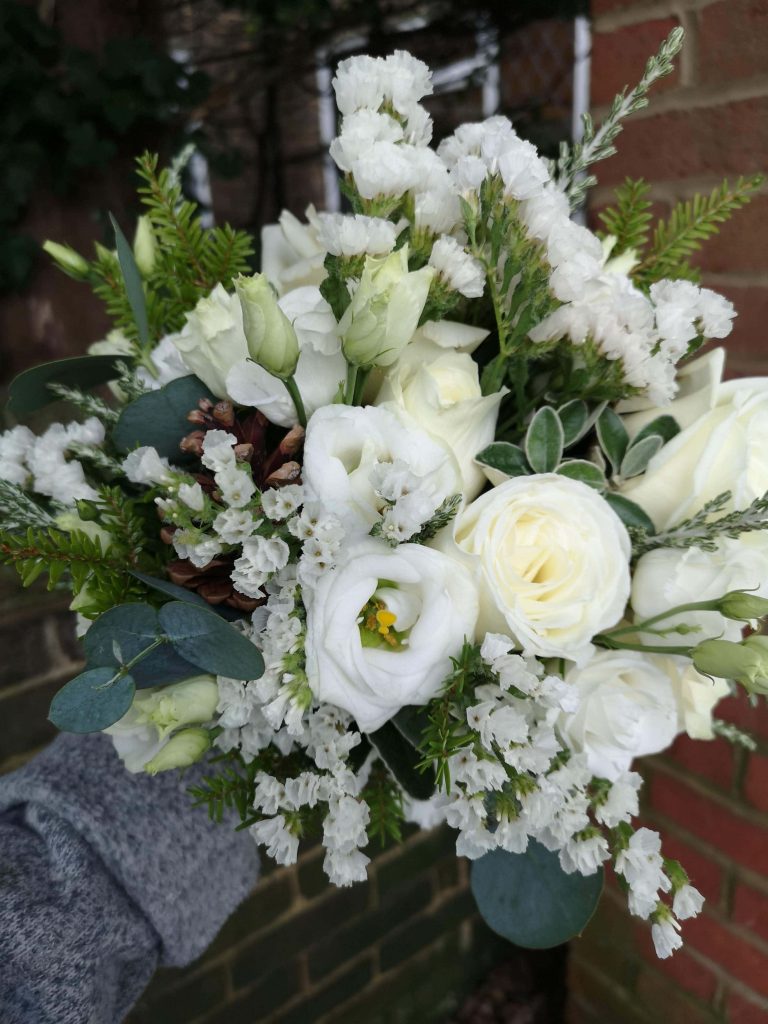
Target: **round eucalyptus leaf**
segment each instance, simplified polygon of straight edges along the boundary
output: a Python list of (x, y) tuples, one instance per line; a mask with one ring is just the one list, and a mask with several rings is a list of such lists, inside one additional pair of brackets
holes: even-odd
[(127, 357), (118, 355), (103, 355), (66, 358), (30, 368), (14, 378), (9, 387), (7, 408), (17, 416), (22, 416), (59, 400), (48, 385), (56, 383), (86, 391), (95, 386), (118, 377), (117, 363)]
[(179, 655), (202, 670), (235, 679), (252, 680), (260, 677), (264, 670), (264, 663), (260, 652), (245, 636), (213, 612), (193, 604), (173, 601), (161, 606), (158, 615), (161, 628)]
[(193, 375), (174, 380), (160, 389), (143, 394), (125, 407), (113, 431), (112, 440), (121, 451), (129, 452), (139, 446), (152, 446), (163, 456), (177, 462), (189, 461), (180, 450), (180, 441), (190, 432), (191, 426), (187, 418), (190, 411), (196, 408), (200, 399), (213, 397), (207, 387)]
[(558, 856), (532, 839), (525, 854), (512, 854), (500, 849), (493, 850), (474, 862), (471, 869), (471, 888), (481, 916), (493, 931), (516, 945), (526, 948), (543, 949), (560, 945), (582, 932), (596, 909), (603, 887), (603, 869), (592, 875), (566, 874), (560, 866)]
[(135, 691), (134, 679), (128, 674), (111, 683), (116, 670), (112, 665), (86, 670), (65, 685), (53, 698), (49, 712), (49, 719), (59, 730), (82, 734), (101, 731), (117, 722), (130, 709)]

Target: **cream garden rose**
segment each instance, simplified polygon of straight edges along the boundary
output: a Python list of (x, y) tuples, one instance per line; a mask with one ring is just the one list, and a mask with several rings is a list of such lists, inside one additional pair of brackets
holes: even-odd
[(388, 374), (375, 403), (396, 409), (404, 409), (416, 423), (435, 437), (441, 439), (452, 448), (460, 468), (465, 499), (471, 500), (479, 494), (486, 482), (484, 472), (473, 458), (494, 439), (499, 406), (507, 389), (488, 396), (483, 396), (479, 381), (478, 365), (469, 354), (444, 349), (424, 339), (410, 344)]
[[(623, 484), (622, 493), (638, 504), (649, 514), (658, 530), (675, 524), (699, 511), (707, 501), (726, 491), (732, 492), (731, 508), (743, 508), (768, 491), (768, 378), (757, 377), (728, 381), (719, 385), (714, 392), (714, 405), (685, 428), (650, 461), (646, 473)], [(663, 411), (675, 416), (675, 402)]]
[(589, 658), (593, 648), (591, 637), (616, 623), (623, 614), (630, 590), (630, 540), (623, 525), (599, 493), (585, 485), (553, 473), (513, 478), (481, 496), (456, 518), (454, 542), (469, 559), (479, 584), (481, 606), (479, 624), (481, 632), (511, 633), (525, 652), (541, 656), (566, 657), (579, 663)]
[(582, 667), (573, 666), (565, 675), (565, 682), (578, 690), (580, 700), (576, 713), (560, 715), (559, 728), (571, 749), (586, 754), (589, 768), (595, 776), (613, 781), (629, 768), (634, 758), (661, 751), (670, 745), (678, 731), (678, 703), (662, 659), (631, 651), (599, 651)]
[(465, 638), (474, 634), (478, 611), (477, 592), (470, 573), (447, 556), (420, 545), (403, 544), (394, 549), (371, 537), (349, 546), (343, 563), (320, 577), (315, 587), (304, 589), (307, 603), (307, 672), (309, 684), (317, 700), (335, 705), (352, 714), (362, 732), (374, 732), (405, 705), (423, 705), (437, 694), (451, 668), (451, 657), (458, 654)]

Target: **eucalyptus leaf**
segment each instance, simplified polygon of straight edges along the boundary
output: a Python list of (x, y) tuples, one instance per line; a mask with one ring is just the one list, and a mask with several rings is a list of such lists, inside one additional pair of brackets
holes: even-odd
[(96, 355), (63, 359), (46, 363), (27, 370), (15, 377), (9, 386), (7, 408), (16, 416), (24, 416), (60, 399), (50, 390), (49, 385), (55, 383), (86, 391), (98, 385), (118, 377), (117, 363), (126, 359), (125, 355)]
[(187, 418), (190, 411), (196, 408), (200, 399), (214, 397), (204, 384), (192, 375), (172, 381), (162, 388), (142, 395), (126, 406), (119, 418), (112, 435), (113, 442), (120, 451), (128, 452), (139, 446), (152, 446), (163, 456), (175, 462), (189, 461), (188, 457), (181, 453), (179, 444), (192, 428)]
[(677, 421), (670, 415), (663, 415), (658, 417), (643, 427), (632, 440), (631, 446), (636, 445), (645, 438), (651, 436), (659, 436), (665, 445), (680, 432), (680, 427)]
[[(137, 602), (117, 606), (105, 612), (91, 625), (83, 640), (83, 644), (89, 666), (111, 666), (115, 668), (130, 661), (153, 643), (162, 634), (157, 611), (149, 605)], [(131, 668), (131, 673), (138, 688), (163, 685), (189, 678), (199, 674), (199, 669), (179, 655), (170, 644), (166, 643), (156, 648)]]
[(558, 854), (531, 840), (525, 854), (512, 854), (500, 849), (492, 850), (471, 864), (471, 888), (481, 915), (492, 930), (514, 944), (525, 948), (544, 949), (560, 945), (582, 932), (597, 907), (603, 888), (603, 869), (587, 877), (578, 873), (566, 874), (560, 866)]
[(159, 608), (158, 616), (161, 628), (179, 655), (202, 670), (235, 679), (252, 680), (259, 678), (265, 669), (261, 653), (246, 637), (212, 611), (186, 602), (172, 601)]
[(110, 683), (116, 671), (114, 667), (99, 667), (86, 670), (65, 685), (54, 697), (50, 705), (49, 720), (61, 730), (80, 734), (98, 732), (114, 724), (128, 711), (132, 703), (135, 691), (134, 681), (130, 675), (125, 675)]
[(183, 601), (203, 607), (229, 621), (235, 621), (243, 618), (243, 613), (224, 605), (211, 605), (196, 592), (177, 585), (167, 580), (134, 570), (129, 570), (130, 575), (143, 582), (146, 586), (175, 600)]
[(417, 800), (427, 800), (433, 795), (435, 787), (435, 775), (431, 768), (424, 772), (419, 771), (415, 766), (421, 759), (421, 754), (405, 737), (391, 720), (375, 732), (367, 734), (370, 742), (393, 775), (408, 794)]
[(625, 479), (636, 476), (645, 471), (650, 461), (663, 445), (663, 439), (658, 435), (653, 434), (645, 437), (631, 445), (628, 449), (622, 461), (620, 469), (620, 476)]
[(588, 407), (584, 401), (577, 399), (566, 403), (557, 410), (564, 432), (564, 447), (568, 448), (583, 436), (583, 431), (588, 419), (589, 412)]
[(125, 286), (127, 296), (136, 325), (139, 339), (143, 348), (147, 348), (150, 340), (147, 312), (142, 278), (135, 261), (133, 251), (111, 212), (109, 216), (114, 231), (117, 255)]
[(650, 534), (655, 534), (656, 530), (652, 521), (645, 511), (637, 504), (624, 496), (611, 492), (606, 492), (603, 497), (626, 526), (641, 530)]
[(573, 459), (562, 462), (555, 470), (558, 474), (583, 483), (600, 491), (604, 490), (608, 485), (603, 471), (593, 463), (586, 460)]
[(596, 423), (598, 439), (603, 450), (610, 461), (615, 473), (619, 473), (622, 461), (629, 445), (629, 436), (622, 420), (611, 407), (606, 407), (599, 416)]
[(499, 471), (510, 477), (529, 474), (530, 470), (524, 453), (519, 446), (506, 442), (494, 442), (481, 451), (476, 457), (476, 461)]
[(547, 473), (554, 472), (562, 458), (564, 443), (564, 428), (556, 412), (551, 406), (544, 406), (537, 411), (529, 425), (524, 444), (528, 462), (535, 473)]

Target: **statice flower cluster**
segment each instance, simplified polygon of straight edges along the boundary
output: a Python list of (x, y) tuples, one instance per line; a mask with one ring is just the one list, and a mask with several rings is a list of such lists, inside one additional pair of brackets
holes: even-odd
[(97, 417), (90, 417), (84, 423), (54, 424), (38, 437), (27, 426), (18, 426), (0, 435), (0, 479), (28, 489), (63, 506), (73, 506), (77, 500), (97, 498), (98, 492), (88, 481), (81, 461), (69, 452), (74, 447), (99, 448), (104, 441), (105, 431), (103, 423)]

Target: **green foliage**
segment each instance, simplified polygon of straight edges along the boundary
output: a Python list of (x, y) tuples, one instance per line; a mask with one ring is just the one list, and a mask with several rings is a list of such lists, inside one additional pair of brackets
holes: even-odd
[(185, 461), (179, 447), (183, 437), (190, 432), (191, 426), (187, 417), (190, 411), (197, 408), (200, 399), (212, 399), (212, 395), (206, 386), (194, 376), (190, 375), (175, 380), (157, 390), (146, 392), (124, 407), (112, 434), (112, 442), (121, 452), (128, 452), (139, 446), (155, 447), (159, 454), (177, 463)]
[(369, 806), (370, 818), (368, 833), (371, 839), (376, 839), (383, 848), (389, 839), (399, 843), (402, 839), (402, 826), (404, 819), (403, 790), (383, 762), (376, 760), (373, 765), (367, 782), (362, 792), (362, 797)]
[(236, 810), (242, 825), (248, 825), (259, 819), (259, 815), (254, 816), (253, 805), (255, 790), (255, 777), (264, 767), (261, 756), (246, 762), (237, 750), (211, 759), (210, 763), (223, 765), (218, 773), (204, 776), (200, 784), (189, 787), (189, 792), (193, 799), (193, 806), (206, 806), (210, 820), (221, 823), (227, 810)]
[(563, 142), (555, 167), (558, 183), (568, 196), (573, 208), (582, 204), (589, 188), (597, 182), (595, 176), (585, 173), (590, 166), (615, 154), (616, 149), (614, 141), (622, 129), (625, 117), (649, 105), (647, 95), (654, 82), (674, 71), (674, 59), (682, 47), (684, 32), (683, 27), (676, 27), (662, 44), (656, 55), (649, 58), (640, 82), (628, 92), (626, 87), (615, 97), (605, 120), (596, 131), (591, 114), (582, 114), (583, 128), (581, 141), (570, 146)]
[(600, 218), (607, 234), (614, 236), (616, 240), (611, 255), (619, 255), (630, 250), (640, 251), (645, 247), (648, 237), (652, 216), (650, 212), (651, 203), (648, 197), (650, 185), (642, 180), (635, 180), (627, 178), (623, 184), (616, 189), (616, 205), (611, 207), (600, 213)]
[(564, 429), (557, 412), (550, 406), (542, 406), (533, 416), (527, 430), (524, 445), (526, 456), (534, 473), (550, 473), (555, 471), (561, 460), (564, 447)]
[(397, 727), (393, 722), (389, 721), (374, 732), (367, 734), (367, 738), (393, 776), (405, 792), (416, 799), (425, 800), (431, 797), (435, 788), (435, 775), (429, 766), (422, 766), (420, 771), (415, 767), (419, 757), (419, 752)]
[(112, 355), (96, 355), (67, 358), (32, 367), (16, 376), (10, 384), (7, 407), (15, 415), (20, 417), (44, 407), (63, 395), (55, 389), (63, 387), (80, 393), (92, 387), (114, 379), (119, 373), (119, 358)]
[(0, 211), (0, 232), (6, 239), (0, 253), (0, 292), (23, 287), (31, 270), (38, 249), (32, 239), (14, 230), (23, 217), (34, 194), (43, 187), (58, 195), (71, 195), (79, 189), (83, 180), (106, 168), (127, 144), (135, 150), (160, 138), (174, 146), (184, 137), (188, 111), (198, 106), (209, 90), (207, 75), (189, 70), (149, 40), (138, 37), (108, 40), (101, 53), (91, 53), (66, 44), (58, 30), (43, 23), (34, 5), (12, 0), (0, 4), (0, 93), (3, 97), (3, 115), (0, 119), (0, 191), (4, 199)]
[(715, 735), (721, 737), (733, 745), (742, 748), (751, 752), (757, 750), (758, 745), (754, 738), (750, 735), (731, 723), (717, 718), (713, 718), (712, 723), (712, 728)]
[(112, 667), (97, 667), (85, 671), (66, 684), (53, 698), (49, 714), (50, 721), (61, 730), (82, 734), (101, 731), (118, 721), (130, 708), (135, 692), (134, 680), (128, 673), (116, 673)]
[(695, 546), (707, 551), (715, 551), (722, 537), (738, 538), (742, 533), (763, 530), (768, 527), (768, 494), (756, 499), (744, 509), (734, 510), (718, 516), (731, 501), (732, 495), (729, 490), (710, 500), (694, 515), (675, 526), (652, 535), (632, 531), (634, 553), (638, 556), (655, 548), (686, 548)]
[(438, 532), (448, 525), (455, 517), (461, 505), (462, 499), (462, 494), (456, 494), (445, 499), (438, 508), (430, 519), (423, 525), (418, 533), (409, 538), (409, 543), (424, 543), (436, 536)]
[(27, 530), (31, 527), (35, 528), (46, 528), (54, 525), (54, 519), (45, 508), (26, 493), (21, 487), (4, 480), (0, 480), (0, 508), (4, 529), (10, 533)]
[(493, 850), (472, 863), (471, 886), (480, 914), (492, 930), (517, 946), (538, 949), (551, 948), (561, 944), (581, 933), (593, 915), (602, 893), (603, 873), (602, 868), (587, 877), (577, 872), (566, 874), (560, 865), (558, 853), (550, 851), (532, 839), (525, 853), (512, 854), (500, 849)]
[(48, 383), (48, 387), (56, 399), (68, 402), (74, 406), (81, 412), (87, 416), (95, 416), (107, 425), (113, 424), (117, 421), (118, 412), (109, 406), (100, 398), (77, 387), (72, 387), (60, 382)]
[(733, 186), (726, 180), (708, 195), (697, 194), (691, 199), (677, 203), (668, 220), (657, 223), (650, 246), (639, 265), (633, 270), (633, 277), (639, 285), (646, 286), (665, 277), (699, 280), (699, 271), (687, 262), (701, 248), (701, 244), (719, 231), (719, 225), (727, 221), (733, 213), (747, 204), (764, 179), (757, 175), (747, 178), (739, 178)]
[(252, 680), (259, 678), (265, 669), (261, 654), (254, 644), (232, 626), (211, 610), (188, 602), (172, 601), (161, 606), (158, 615), (160, 627), (178, 654), (202, 670), (235, 679)]

